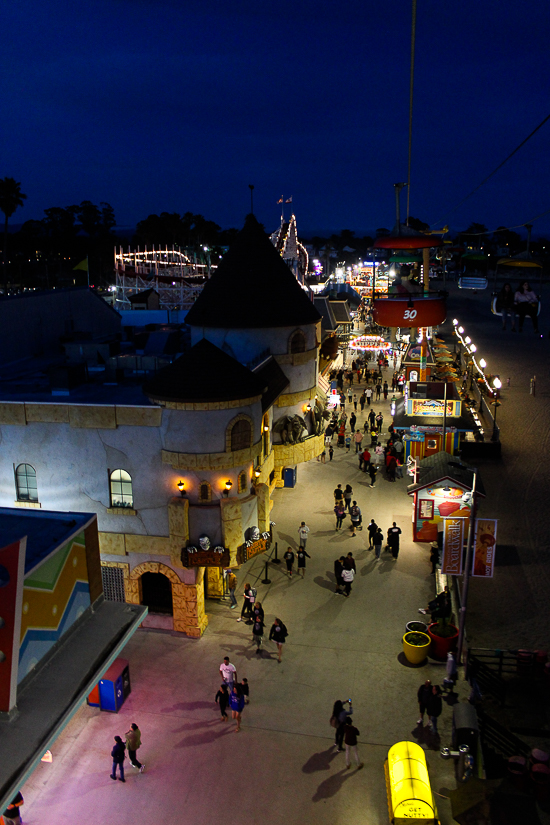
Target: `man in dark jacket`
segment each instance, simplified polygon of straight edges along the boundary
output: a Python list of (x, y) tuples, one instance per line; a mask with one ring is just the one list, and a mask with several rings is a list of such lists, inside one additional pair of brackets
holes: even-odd
[(125, 782), (124, 773), (124, 768), (123, 764), (125, 757), (125, 749), (126, 747), (120, 736), (114, 736), (115, 744), (112, 750), (111, 754), (113, 762), (112, 768), (112, 772), (109, 777), (113, 780), (117, 780), (116, 770), (118, 764), (120, 774), (119, 778), (121, 782)]
[(357, 728), (353, 725), (351, 716), (346, 717), (345, 725), (344, 738), (346, 754), (346, 769), (350, 769), (350, 751), (353, 750), (358, 771), (362, 768), (364, 763), (360, 762), (357, 747), (357, 738), (360, 734)]
[(376, 534), (378, 526), (372, 518), (368, 526), (369, 540), (369, 547), (374, 547), (374, 537)]
[(419, 718), (417, 721), (417, 725), (423, 724), (423, 719), (427, 704), (431, 694), (432, 688), (431, 680), (427, 679), (418, 689), (417, 696), (419, 707)]
[(437, 684), (432, 687), (432, 693), (430, 694), (426, 708), (427, 713), (430, 720), (430, 728), (433, 734), (438, 734), (437, 725), (437, 720), (442, 711), (442, 706), (441, 689)]
[(388, 539), (388, 544), (391, 550), (392, 554), (393, 560), (397, 560), (399, 553), (399, 537), (402, 531), (396, 524), (397, 523), (393, 522), (387, 533)]
[(344, 562), (344, 558), (343, 556), (334, 561), (334, 571), (336, 582), (336, 588), (335, 592), (341, 594), (343, 586), (342, 574)]

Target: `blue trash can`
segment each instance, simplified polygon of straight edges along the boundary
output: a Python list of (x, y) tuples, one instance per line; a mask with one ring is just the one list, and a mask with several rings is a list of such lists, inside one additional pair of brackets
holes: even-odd
[(129, 674), (129, 664), (127, 660), (121, 658), (117, 658), (105, 674), (98, 684), (99, 700), (99, 706), (102, 711), (112, 712), (117, 713), (124, 703), (125, 700), (131, 691), (131, 686)]
[(284, 473), (284, 487), (293, 488), (295, 487), (297, 479), (297, 466), (285, 468)]

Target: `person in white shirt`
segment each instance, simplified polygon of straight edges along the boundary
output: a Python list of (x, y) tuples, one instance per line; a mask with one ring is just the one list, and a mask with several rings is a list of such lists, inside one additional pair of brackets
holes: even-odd
[(233, 685), (237, 680), (237, 673), (236, 669), (234, 665), (229, 662), (229, 657), (225, 657), (219, 669), (221, 675), (224, 682), (228, 687), (231, 693)]
[(309, 528), (303, 520), (298, 530), (299, 536), (299, 545), (305, 549), (309, 530), (310, 532)]

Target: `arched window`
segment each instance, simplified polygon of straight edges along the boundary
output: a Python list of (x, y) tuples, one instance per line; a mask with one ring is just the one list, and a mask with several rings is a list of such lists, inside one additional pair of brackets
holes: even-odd
[(304, 333), (300, 329), (292, 334), (290, 341), (290, 354), (302, 353), (306, 351), (306, 338)]
[(15, 471), (16, 479), (16, 486), (17, 500), (21, 501), (38, 502), (36, 470), (30, 464), (19, 464)]
[(231, 451), (236, 451), (250, 447), (252, 443), (252, 429), (250, 421), (244, 419), (240, 419), (235, 423), (231, 429), (230, 447)]
[(110, 475), (110, 483), (111, 507), (120, 507), (133, 508), (133, 501), (132, 482), (130, 474), (126, 470), (116, 469)]
[(208, 482), (204, 481), (199, 484), (199, 503), (207, 503), (211, 502), (212, 498), (212, 491), (211, 486)]
[(243, 471), (239, 474), (238, 479), (238, 493), (240, 493), (245, 492), (247, 484), (247, 477), (245, 471)]

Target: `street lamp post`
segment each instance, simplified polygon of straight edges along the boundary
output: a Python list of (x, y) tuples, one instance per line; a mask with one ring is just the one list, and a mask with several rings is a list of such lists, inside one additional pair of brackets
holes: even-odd
[(494, 417), (493, 431), (491, 440), (495, 442), (499, 440), (499, 434), (496, 423), (498, 406), (499, 406), (498, 395), (498, 391), (501, 387), (502, 383), (498, 377), (495, 377), (493, 381), (493, 387), (495, 391), (495, 398), (493, 403), (495, 408)]
[[(471, 468), (473, 473), (473, 480), (471, 494), (471, 502), (468, 532), (468, 537), (461, 603), (459, 623), (459, 635), (457, 649), (457, 663), (461, 665), (463, 649), (465, 630), (466, 613), (473, 554), (476, 510), (476, 494), (477, 468)], [(454, 462), (449, 462), (450, 466), (464, 466)]]

